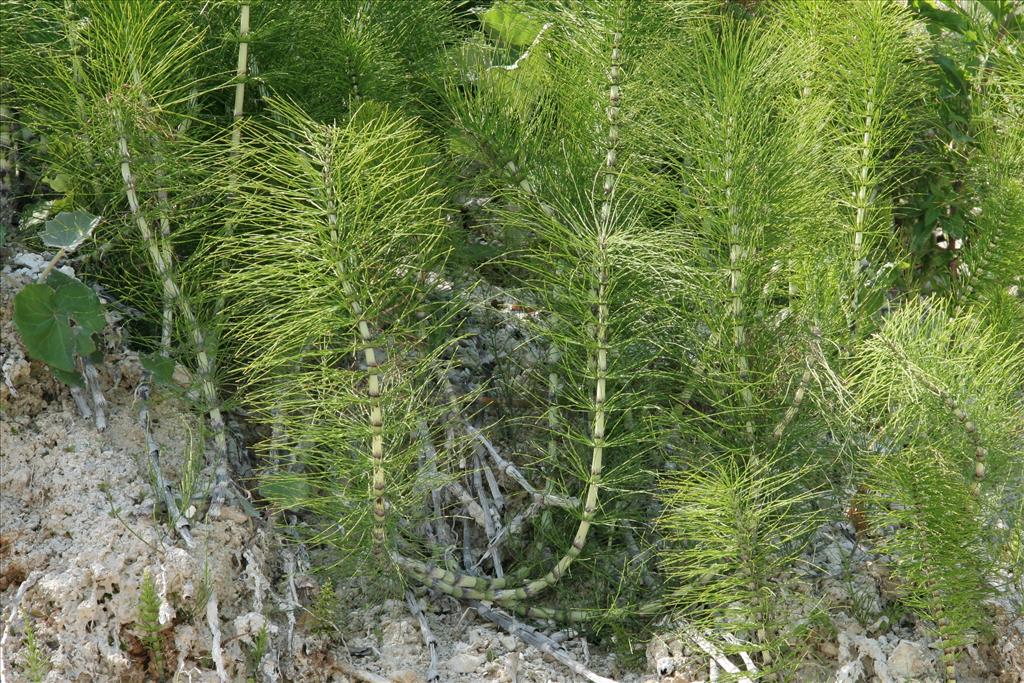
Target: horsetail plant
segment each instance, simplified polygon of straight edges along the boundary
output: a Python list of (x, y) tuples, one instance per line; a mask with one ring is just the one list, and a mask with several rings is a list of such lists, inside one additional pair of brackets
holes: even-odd
[(300, 468), (266, 475), (277, 506), (310, 508), (326, 518), (322, 539), (345, 550), (358, 565), (372, 548), (382, 570), (395, 546), (423, 486), (436, 484), (411, 475), (420, 441), (414, 437), (418, 420), (430, 420), (431, 411), (415, 414), (429, 398), (428, 376), (437, 356), (420, 337), (429, 326), (416, 315), (430, 315), (424, 300), (431, 274), (443, 262), (442, 216), (432, 169), (431, 149), (410, 119), (368, 102), (344, 122), (319, 125), (291, 104), (274, 100), (270, 108), (277, 125), (251, 124), (235, 157), (224, 168), (225, 178), (237, 178), (237, 196), (226, 209), (246, 230), (217, 244), (216, 256), (229, 266), (221, 291), (226, 301), (224, 338), (237, 346), (244, 363), (240, 379), (257, 413), (279, 424), (284, 436), (274, 446), (292, 449)]
[(830, 103), (822, 113), (826, 117), (835, 179), (832, 200), (844, 208), (841, 228), (824, 239), (836, 239), (845, 248), (845, 263), (836, 263), (834, 277), (844, 284), (836, 291), (845, 299), (834, 303), (847, 312), (848, 327), (852, 330), (862, 327), (882, 303), (881, 296), (890, 281), (894, 246), (891, 232), (892, 212), (900, 195), (900, 183), (911, 160), (910, 147), (915, 135), (920, 135), (929, 123), (921, 103), (928, 92), (927, 67), (921, 56), (928, 47), (928, 36), (915, 27), (914, 17), (906, 8), (883, 0), (856, 2), (791, 3), (784, 13), (800, 52), (811, 56), (804, 68), (809, 72), (804, 79)]
[(663, 608), (713, 630), (715, 641), (723, 633), (742, 638), (742, 647), (723, 640), (715, 644), (725, 651), (754, 653), (762, 675), (784, 672), (794, 653), (785, 651), (786, 625), (793, 617), (772, 607), (772, 587), (792, 580), (803, 542), (821, 518), (810, 510), (823, 453), (805, 440), (821, 428), (813, 412), (800, 410), (817, 376), (820, 353), (816, 316), (828, 311), (802, 305), (801, 291), (793, 292), (794, 275), (809, 270), (810, 249), (791, 247), (828, 219), (829, 206), (814, 184), (812, 128), (800, 125), (796, 89), (802, 66), (771, 27), (724, 18), (694, 25), (690, 45), (667, 45), (656, 63), (673, 65), (663, 70), (665, 87), (652, 102), (668, 172), (652, 175), (648, 180), (662, 208), (664, 228), (678, 240), (672, 251), (683, 283), (672, 300), (679, 368), (670, 378), (684, 402), (676, 404), (667, 461), (679, 472), (662, 475), (658, 494), (664, 508), (656, 527), (667, 543), (659, 554), (668, 584)]
[[(955, 296), (916, 301), (892, 274), (904, 265), (896, 207), (908, 199), (911, 164), (929, 149), (929, 37), (906, 7), (882, 0), (799, 0), (728, 12), (715, 0), (495, 0), (473, 20), (446, 0), (168, 3), (151, 0), (15, 3), (17, 69), (2, 73), (19, 118), (46, 141), (31, 148), (49, 179), (67, 179), (65, 203), (104, 215), (103, 231), (147, 270), (144, 288), (120, 281), (117, 288), (155, 315), (138, 326), (162, 338), (153, 376), (185, 360), (208, 414), (218, 464), (211, 512), (224, 497), (228, 445), (217, 380), (220, 371), (265, 431), (257, 492), (303, 542), (328, 548), (344, 574), (365, 570), (374, 585), (411, 598), (410, 582), (465, 601), (496, 618), (485, 602), (529, 618), (588, 622), (597, 630), (626, 617), (670, 616), (685, 636), (736, 675), (773, 680), (797, 676), (801, 555), (830, 509), (824, 490), (862, 485), (871, 531), (861, 539), (890, 556), (901, 598), (935, 627), (950, 679), (959, 649), (981, 633), (996, 566), (1016, 556), (998, 547), (1020, 483), (1024, 315), (1021, 308), (1021, 55), (1007, 47), (985, 76), (961, 193), (973, 209), (951, 273)], [(456, 323), (475, 302), (477, 277), (498, 291), (483, 325), (501, 319), (520, 347), (495, 360), (498, 375), (522, 359), (522, 373), (503, 387), (509, 401), (475, 401), (493, 386), (456, 365), (489, 364), (466, 347)], [(461, 233), (496, 229), (501, 239), (459, 260)], [(182, 506), (160, 481), (167, 507), (186, 507), (197, 472), (182, 474)], [(474, 295), (458, 291), (484, 250), (497, 256), (469, 275)], [(324, 41), (308, 41), (308, 26), (323, 26)], [(174, 521), (188, 544), (188, 519)]]
[[(565, 140), (556, 149), (539, 149), (527, 163), (531, 176), (528, 188), (519, 183), (508, 190), (510, 203), (499, 211), (501, 219), (532, 235), (532, 243), (513, 259), (522, 271), (521, 284), (547, 315), (536, 329), (545, 341), (558, 349), (557, 358), (561, 401), (556, 412), (545, 406), (543, 421), (557, 420), (556, 458), (546, 464), (567, 472), (582, 485), (581, 510), (568, 547), (539, 579), (483, 578), (403, 559), (402, 566), (419, 580), (458, 597), (496, 602), (535, 615), (553, 613), (527, 604), (538, 594), (556, 586), (580, 560), (589, 538), (597, 532), (601, 490), (612, 482), (622, 487), (636, 475), (638, 454), (650, 448), (649, 436), (642, 429), (630, 434), (622, 421), (630, 409), (648, 404), (645, 363), (656, 347), (656, 325), (644, 318), (656, 304), (645, 258), (655, 254), (654, 237), (638, 223), (637, 203), (619, 181), (633, 153), (623, 129), (624, 111), (631, 108), (625, 94), (631, 86), (623, 80), (627, 50), (646, 39), (660, 17), (658, 9), (617, 2), (608, 7), (575, 2), (548, 13), (532, 7), (548, 28), (544, 42), (548, 77), (567, 107), (560, 118), (536, 129)], [(572, 618), (594, 618), (579, 610), (570, 610)], [(604, 110), (600, 130), (594, 119)], [(608, 458), (613, 448), (619, 457)]]
[(998, 558), (991, 556), (986, 541), (1005, 513), (1007, 492), (1018, 489), (1024, 479), (1022, 452), (1024, 350), (1020, 340), (972, 311), (953, 317), (938, 300), (906, 305), (888, 319), (882, 329), (867, 341), (856, 363), (857, 413), (873, 433), (878, 449), (862, 458), (874, 504), (869, 512), (874, 529), (893, 524), (892, 531), (877, 539), (882, 549), (895, 557), (895, 573), (903, 580), (901, 590), (907, 603), (935, 624), (943, 648), (947, 680), (954, 680), (953, 667), (958, 649), (975, 639), (985, 626), (984, 598), (992, 593)]
[[(227, 438), (216, 385), (213, 352), (191, 300), (184, 292), (170, 252), (152, 218), (154, 211), (164, 220), (169, 209), (165, 202), (152, 203), (159, 189), (195, 170), (197, 142), (185, 138), (178, 124), (187, 114), (188, 103), (202, 83), (195, 73), (201, 53), (202, 32), (197, 31), (183, 8), (141, 0), (114, 4), (86, 1), (75, 4), (76, 14), (48, 13), (42, 6), (30, 19), (56, 33), (49, 43), (37, 37), (23, 48), (36, 59), (19, 77), (18, 88), (28, 119), (52, 140), (56, 166), (71, 177), (104, 190), (111, 186), (110, 202), (128, 206), (128, 224), (137, 234), (165, 299), (178, 309), (197, 360), (197, 379), (213, 430), (217, 479), (210, 511), (216, 515), (222, 502), (227, 475)], [(178, 171), (168, 164), (190, 158), (193, 163)], [(62, 35), (74, 36), (67, 45), (61, 43)], [(194, 204), (190, 212), (197, 216), (201, 213)], [(110, 181), (117, 177), (120, 187)]]

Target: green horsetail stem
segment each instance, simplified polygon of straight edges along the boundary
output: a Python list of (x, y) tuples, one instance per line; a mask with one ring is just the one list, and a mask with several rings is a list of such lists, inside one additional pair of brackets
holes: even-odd
[[(743, 320), (743, 304), (742, 300), (744, 281), (741, 269), (741, 260), (746, 254), (741, 241), (741, 230), (738, 218), (739, 209), (734, 196), (733, 179), (734, 170), (733, 166), (734, 154), (732, 148), (734, 117), (730, 115), (727, 120), (725, 132), (724, 177), (730, 240), (730, 294), (731, 300), (730, 313), (733, 331), (733, 340), (734, 350), (738, 357), (738, 366), (740, 378), (743, 383), (740, 393), (744, 408), (749, 411), (753, 405), (753, 395), (747, 380), (749, 376), (749, 362), (745, 354), (746, 332)], [(754, 430), (752, 422), (748, 419), (745, 426), (748, 436), (753, 437)]]
[(655, 615), (661, 612), (664, 606), (657, 600), (630, 607), (613, 607), (597, 610), (556, 608), (536, 606), (524, 604), (520, 598), (501, 598), (497, 591), (479, 589), (463, 585), (469, 580), (480, 578), (466, 575), (456, 575), (440, 568), (413, 561), (394, 552), (391, 557), (400, 567), (423, 584), (458, 600), (477, 600), (496, 603), (526, 618), (567, 623), (579, 623), (611, 618), (625, 618), (629, 616)]
[[(160, 187), (157, 191), (158, 220), (160, 227), (160, 243), (165, 265), (171, 273), (174, 269), (174, 256), (171, 243), (170, 202), (169, 193), (165, 187)], [(166, 357), (170, 356), (173, 333), (173, 316), (174, 304), (165, 287), (163, 294), (162, 319), (160, 354)], [(142, 83), (141, 71), (137, 67), (133, 69), (133, 80), (138, 91), (139, 99), (144, 107), (149, 104)], [(157, 172), (158, 183), (162, 184), (165, 178), (163, 172)]]
[(548, 376), (548, 401), (547, 418), (549, 433), (547, 451), (549, 459), (554, 459), (557, 454), (557, 444), (556, 433), (559, 421), (558, 398), (558, 392), (560, 380), (557, 370), (557, 364), (560, 358), (560, 354), (557, 348), (552, 344), (548, 354), (550, 369)]
[[(805, 397), (812, 374), (812, 367), (810, 355), (805, 360), (805, 368), (800, 379), (792, 401), (780, 421), (773, 430), (771, 438), (774, 443), (781, 441), (783, 435), (798, 413)], [(812, 330), (811, 353), (820, 357), (820, 349), (819, 342), (821, 335), (820, 329), (816, 327)]]
[[(929, 593), (932, 615), (935, 618), (939, 633), (939, 643), (942, 653), (943, 672), (945, 676), (945, 683), (956, 683), (955, 669), (956, 655), (955, 649), (951, 644), (949, 638), (950, 623), (945, 614), (941, 596), (937, 590), (932, 589)], [(930, 583), (928, 576), (927, 568), (924, 568), (926, 580)]]
[[(356, 321), (356, 330), (360, 336), (367, 372), (367, 395), (370, 400), (369, 424), (371, 432), (372, 493), (374, 504), (373, 514), (374, 518), (373, 534), (375, 551), (379, 553), (386, 539), (386, 482), (384, 470), (383, 421), (381, 398), (380, 366), (374, 346), (374, 338), (352, 285), (349, 281), (344, 265), (339, 261), (336, 265), (337, 275), (341, 283), (343, 292), (349, 301), (349, 306)], [(330, 158), (324, 158), (323, 179), (327, 200), (327, 219), (333, 244), (341, 244), (337, 225), (338, 221), (336, 200), (332, 184)]]
[(868, 196), (869, 189), (874, 185), (874, 179), (871, 175), (871, 168), (875, 161), (873, 151), (874, 138), (872, 134), (875, 117), (874, 87), (869, 87), (867, 91), (866, 112), (863, 121), (863, 137), (858, 153), (860, 163), (856, 173), (856, 184), (854, 192), (854, 231), (852, 249), (853, 264), (852, 269), (852, 319), (855, 326), (859, 314), (860, 296), (860, 288), (863, 271), (862, 265), (864, 245), (864, 237), (867, 221), (867, 212), (874, 198)]
[[(240, 153), (242, 120), (244, 112), (245, 83), (248, 71), (248, 50), (250, 26), (250, 2), (243, 2), (240, 6), (238, 46), (238, 56), (236, 68), (234, 97), (231, 128), (230, 153), (231, 159), (237, 159)], [(232, 195), (237, 194), (238, 182), (237, 169), (233, 168), (229, 182), (232, 190)], [(221, 293), (215, 303), (215, 312), (218, 316), (224, 308), (225, 298)], [(229, 219), (225, 227), (225, 233), (229, 239), (234, 233), (234, 220)]]
[(608, 322), (609, 314), (607, 257), (609, 230), (611, 223), (611, 203), (617, 181), (617, 151), (619, 136), (618, 125), (621, 67), (621, 29), (613, 33), (609, 82), (608, 131), (598, 235), (598, 266), (596, 299), (597, 319), (594, 329), (594, 340), (596, 345), (594, 406), (592, 428), (592, 452), (589, 478), (583, 513), (571, 546), (548, 573), (540, 578), (515, 588), (506, 587), (508, 578), (490, 579), (453, 572), (396, 554), (391, 555), (397, 565), (422, 580), (428, 580), (455, 597), (504, 603), (527, 599), (550, 587), (559, 581), (583, 550), (597, 509), (605, 446), (608, 355)]
[(250, 2), (242, 2), (240, 7), (239, 28), (239, 41), (233, 109), (232, 132), (231, 143), (232, 153), (237, 155), (241, 140), (241, 120), (244, 114), (245, 81), (248, 70), (248, 54), (250, 23)]
[[(190, 303), (181, 294), (180, 288), (174, 279), (171, 267), (164, 258), (164, 250), (154, 235), (139, 203), (135, 178), (132, 171), (131, 158), (127, 137), (120, 111), (115, 106), (114, 113), (115, 125), (118, 136), (118, 152), (120, 156), (120, 170), (131, 215), (138, 228), (155, 270), (162, 283), (164, 293), (171, 301), (175, 302), (191, 333), (196, 350), (200, 388), (207, 405), (216, 451), (216, 476), (218, 481), (227, 476), (227, 443), (226, 430), (213, 377), (213, 366), (207, 351), (207, 344)], [(210, 513), (217, 517), (222, 500), (211, 495)]]
[[(249, 2), (243, 2), (240, 7), (239, 51), (236, 73), (236, 83), (232, 125), (231, 153), (234, 158), (239, 155), (242, 110), (244, 99), (245, 80), (248, 56), (249, 12)], [(216, 471), (214, 484), (211, 494), (211, 510), (215, 511), (219, 509), (220, 502), (226, 498), (228, 483), (228, 477), (225, 440), (225, 457), (221, 459)], [(224, 299), (222, 294), (215, 303), (215, 317), (220, 315), (224, 305)], [(234, 224), (230, 220), (226, 227), (226, 232), (229, 237), (234, 233)], [(237, 189), (237, 177), (234, 182)]]
[(802, 374), (800, 379), (792, 401), (781, 420), (772, 431), (772, 441), (777, 443), (781, 440), (785, 431), (792, 422), (799, 410), (805, 396), (806, 392), (811, 376), (811, 368), (808, 363)]

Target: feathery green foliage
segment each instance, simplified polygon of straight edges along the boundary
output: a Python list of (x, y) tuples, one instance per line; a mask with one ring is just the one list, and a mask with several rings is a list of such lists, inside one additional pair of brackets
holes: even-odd
[(858, 411), (871, 433), (875, 450), (863, 454), (862, 462), (875, 505), (870, 514), (875, 528), (893, 527), (878, 540), (881, 548), (893, 555), (906, 602), (936, 624), (948, 658), (985, 627), (984, 597), (992, 594), (998, 558), (991, 556), (986, 540), (997, 526), (1006, 524), (1008, 494), (1019, 490), (1024, 480), (1024, 449), (1020, 446), (1024, 428), (1024, 348), (1020, 340), (970, 314), (953, 317), (937, 301), (907, 305), (892, 315), (858, 355)]
[(414, 476), (419, 442), (412, 437), (417, 420), (430, 418), (430, 377), (436, 357), (426, 335), (439, 320), (431, 314), (423, 297), (444, 257), (443, 222), (430, 145), (410, 119), (367, 102), (346, 123), (317, 124), (293, 106), (278, 101), (271, 106), (279, 125), (246, 127), (240, 152), (225, 171), (237, 178), (235, 197), (226, 210), (237, 214), (238, 235), (218, 245), (217, 256), (229, 266), (220, 288), (227, 298), (225, 335), (240, 348), (246, 396), (262, 417), (280, 422), (288, 436), (287, 450), (296, 467), (271, 476), (279, 507), (307, 507), (327, 520), (323, 540), (336, 544), (357, 564), (375, 544), (393, 546), (402, 520), (408, 520), (426, 490), (439, 483)]
[(738, 650), (760, 656), (762, 675), (787, 671), (797, 653), (785, 652), (785, 643), (791, 640), (797, 623), (796, 610), (794, 559), (822, 518), (809, 506), (818, 493), (802, 488), (806, 473), (796, 469), (779, 472), (778, 463), (767, 459), (752, 467), (738, 462), (733, 458), (723, 457), (695, 465), (689, 470), (664, 476), (665, 509), (658, 523), (668, 544), (660, 559), (663, 571), (674, 581), (665, 598), (665, 606), (686, 619), (695, 628), (734, 635), (746, 640), (741, 644), (719, 643), (725, 652)]
[(29, 615), (23, 611), (22, 616), (24, 623), (24, 650), (22, 671), (31, 683), (41, 683), (49, 673), (51, 664), (49, 658), (44, 652), (37, 638), (33, 624)]
[(807, 56), (802, 86), (810, 97), (820, 102), (830, 144), (827, 149), (834, 180), (831, 184), (832, 202), (841, 209), (842, 218), (836, 227), (818, 235), (822, 243), (838, 245), (846, 255), (828, 266), (835, 269), (828, 277), (842, 283), (834, 291), (843, 297), (832, 304), (845, 312), (849, 325), (854, 329), (869, 322), (871, 315), (882, 305), (884, 293), (893, 280), (892, 268), (899, 263), (891, 224), (893, 211), (899, 200), (913, 159), (910, 153), (914, 136), (922, 134), (929, 124), (929, 110), (922, 105), (929, 92), (927, 78), (928, 66), (921, 57), (928, 48), (928, 35), (915, 25), (912, 13), (897, 4), (878, 0), (847, 2), (828, 1), (789, 3), (784, 10), (785, 22), (799, 53)]
[(159, 620), (160, 599), (157, 593), (154, 579), (147, 568), (143, 574), (139, 597), (138, 619), (137, 623), (143, 644), (152, 657), (153, 666), (159, 676), (163, 676), (164, 667), (163, 658), (163, 644), (161, 635), (162, 627)]
[(418, 0), (414, 2), (365, 2), (361, 0), (315, 0), (299, 3), (285, 1), (263, 0), (254, 5), (255, 32), (253, 46), (260, 82), (279, 96), (295, 101), (313, 119), (323, 122), (346, 119), (366, 99), (406, 110), (410, 113), (423, 113), (432, 100), (427, 83), (437, 77), (444, 64), (444, 50), (455, 41), (460, 31), (447, 0)]
[[(1024, 72), (1017, 16), (998, 1), (968, 10), (965, 3), (799, 0), (737, 4), (705, 0), (496, 0), (474, 14), (445, 1), (81, 2), (5, 3), (16, 30), (2, 88), (17, 95), (12, 113), (41, 135), (30, 153), (67, 206), (109, 216), (99, 238), (118, 265), (116, 291), (144, 310), (143, 333), (174, 340), (174, 358), (194, 368), (220, 452), (226, 452), (215, 379), (237, 390), (251, 420), (267, 428), (256, 489), (273, 510), (299, 516), (346, 573), (362, 570), (386, 586), (410, 579), (460, 599), (487, 600), (528, 617), (607, 622), (637, 615), (682, 617), (722, 650), (756, 655), (759, 677), (792, 678), (800, 652), (795, 583), (814, 531), (854, 488), (865, 489), (871, 535), (860, 542), (890, 555), (904, 600), (936, 625), (949, 665), (981, 629), (995, 566), (1018, 573), (1012, 530), (1019, 529), (1024, 312), (1019, 279), (1024, 267)], [(458, 385), (460, 318), (473, 321), (477, 280), (518, 308), (508, 326), (527, 340), (500, 362), (531, 356), (499, 401), (469, 415), (468, 402), (493, 387)], [(945, 238), (925, 245), (937, 225)]]

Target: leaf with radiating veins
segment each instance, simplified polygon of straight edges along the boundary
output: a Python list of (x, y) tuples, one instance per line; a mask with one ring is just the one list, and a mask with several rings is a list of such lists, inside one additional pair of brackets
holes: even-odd
[(16, 295), (14, 303), (14, 321), (29, 354), (55, 368), (68, 372), (75, 371), (74, 356), (74, 334), (69, 324), (67, 314), (59, 309), (55, 299), (55, 291), (47, 285), (35, 283), (27, 285)]
[(40, 234), (43, 243), (50, 247), (61, 248), (70, 253), (79, 247), (92, 233), (100, 221), (100, 217), (81, 211), (73, 211), (71, 212), (60, 212), (55, 218), (46, 221), (44, 230)]
[(92, 289), (77, 279), (68, 276), (58, 271), (53, 271), (47, 279), (47, 283), (54, 291), (54, 301), (59, 310), (70, 315), (76, 323), (84, 328), (90, 333), (98, 333), (104, 329), (106, 322), (99, 297)]

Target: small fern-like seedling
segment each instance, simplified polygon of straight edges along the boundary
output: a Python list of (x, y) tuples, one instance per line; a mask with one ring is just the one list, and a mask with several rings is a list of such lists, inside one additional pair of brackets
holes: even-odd
[(333, 631), (337, 617), (338, 599), (332, 578), (327, 578), (321, 585), (316, 600), (310, 608), (313, 620), (313, 631), (320, 633), (327, 633)]
[(247, 677), (247, 681), (257, 682), (262, 661), (267, 652), (270, 636), (268, 625), (264, 625), (255, 635), (253, 639), (253, 643), (247, 654), (248, 668), (251, 674)]
[(23, 658), (22, 671), (31, 683), (41, 683), (46, 677), (50, 670), (50, 662), (49, 658), (38, 641), (31, 618), (26, 612), (22, 611), (22, 617), (24, 624)]
[(137, 623), (140, 633), (142, 643), (151, 655), (154, 668), (161, 677), (163, 674), (163, 646), (161, 634), (162, 628), (159, 619), (160, 599), (156, 589), (155, 581), (147, 568), (143, 574), (140, 590)]
[(797, 469), (780, 473), (771, 458), (763, 458), (755, 468), (728, 457), (722, 457), (664, 477), (664, 511), (657, 524), (669, 545), (660, 558), (662, 571), (670, 583), (664, 605), (699, 629), (708, 629), (719, 639), (725, 634), (745, 641), (740, 647), (723, 638), (721, 646), (726, 652), (739, 650), (759, 654), (762, 672), (785, 671), (791, 657), (800, 653), (785, 652), (784, 643), (790, 641), (796, 621), (796, 593), (790, 589), (796, 578), (792, 571), (808, 536), (823, 521), (810, 505), (816, 494), (802, 487), (807, 473)]

